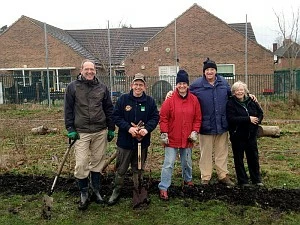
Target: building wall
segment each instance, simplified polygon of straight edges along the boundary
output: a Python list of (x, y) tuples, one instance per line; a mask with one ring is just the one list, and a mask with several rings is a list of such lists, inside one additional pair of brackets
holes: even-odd
[[(289, 69), (290, 67), (291, 59), (281, 58), (279, 59), (277, 64), (275, 64), (275, 70), (282, 70)], [(294, 62), (294, 68), (300, 68), (300, 58), (296, 58)]]
[[(176, 40), (178, 64), (180, 68), (186, 69), (189, 74), (196, 75), (202, 75), (203, 61), (208, 57), (220, 64), (235, 64), (236, 74), (245, 74), (245, 36), (241, 34), (230, 27), (224, 22), (197, 5), (194, 5), (188, 10), (176, 19)], [(158, 74), (158, 67), (176, 65), (175, 56), (175, 22), (173, 21), (163, 30), (143, 46), (148, 47), (148, 51), (144, 51), (143, 47), (139, 49), (125, 59), (125, 64), (126, 74), (130, 75), (141, 72), (149, 76), (154, 76)], [(273, 54), (268, 50), (249, 39), (248, 44), (248, 74), (272, 74), (274, 69), (273, 58)], [(169, 53), (165, 50), (169, 48)]]
[[(34, 24), (24, 17), (23, 17), (14, 24), (4, 33), (0, 37), (0, 68), (21, 68), (25, 65), (29, 68), (37, 68), (46, 67), (45, 52), (44, 30)], [(84, 58), (75, 52), (66, 45), (49, 35), (47, 36), (48, 46), (48, 57), (49, 67), (78, 67), (78, 69), (74, 71), (74, 74), (78, 74), (80, 65)]]

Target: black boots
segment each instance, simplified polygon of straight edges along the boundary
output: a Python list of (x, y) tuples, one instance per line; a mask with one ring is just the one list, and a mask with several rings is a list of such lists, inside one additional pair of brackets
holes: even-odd
[(118, 202), (120, 197), (121, 191), (123, 184), (124, 180), (124, 176), (125, 175), (121, 176), (117, 173), (116, 172), (115, 179), (113, 192), (112, 194), (108, 201), (108, 205), (111, 206), (117, 203)]
[(100, 191), (100, 173), (98, 172), (91, 172), (91, 184), (93, 192), (92, 197), (91, 195), (91, 200), (93, 200), (98, 204), (103, 204), (104, 202), (104, 201), (99, 191)]
[(80, 201), (78, 207), (79, 210), (86, 210), (90, 201), (94, 201), (98, 204), (100, 204), (104, 203), (104, 201), (100, 194), (100, 173), (98, 172), (91, 172), (90, 175), (91, 184), (92, 192), (91, 199), (89, 196), (89, 180), (88, 178), (82, 179), (78, 179), (78, 184), (80, 191)]
[(84, 178), (86, 179), (78, 179), (78, 184), (80, 191), (80, 201), (78, 207), (79, 210), (86, 210), (88, 207), (89, 202), (88, 185), (88, 178)]

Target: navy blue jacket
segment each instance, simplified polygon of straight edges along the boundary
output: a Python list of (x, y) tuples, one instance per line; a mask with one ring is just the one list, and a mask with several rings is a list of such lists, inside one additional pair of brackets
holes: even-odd
[(228, 125), (226, 117), (226, 104), (229, 96), (231, 96), (230, 86), (223, 76), (216, 75), (216, 80), (214, 85), (209, 84), (204, 75), (202, 77), (198, 78), (191, 84), (189, 88), (192, 93), (197, 96), (200, 103), (202, 115), (202, 123), (200, 131), (201, 134), (221, 134), (228, 131)]
[(128, 132), (131, 126), (131, 122), (138, 124), (139, 121), (143, 121), (145, 128), (149, 133), (141, 140), (142, 148), (146, 148), (150, 145), (150, 141), (151, 133), (156, 127), (159, 121), (159, 113), (155, 102), (153, 98), (149, 96), (144, 93), (141, 97), (133, 97), (133, 91), (131, 90), (130, 92), (122, 95), (118, 99), (113, 112), (113, 120), (115, 124), (119, 127), (118, 134), (117, 142), (117, 146), (124, 149), (137, 149), (137, 142), (136, 138), (133, 138), (129, 132)]

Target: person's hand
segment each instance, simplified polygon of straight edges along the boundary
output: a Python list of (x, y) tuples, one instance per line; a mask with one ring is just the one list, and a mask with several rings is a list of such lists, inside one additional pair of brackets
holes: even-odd
[(188, 138), (190, 142), (191, 141), (192, 142), (196, 142), (198, 138), (198, 133), (196, 131), (192, 131)]
[(167, 99), (171, 97), (173, 95), (173, 91), (171, 91), (173, 90), (169, 91), (166, 95), (165, 99)]
[(113, 140), (114, 136), (114, 131), (110, 130), (108, 130), (107, 138), (108, 142), (111, 142)]
[(251, 116), (250, 115), (250, 119), (251, 123), (255, 124), (255, 125), (259, 123), (259, 119), (257, 117)]
[(143, 138), (148, 132), (145, 128), (141, 128), (143, 129), (139, 129), (137, 135), (136, 134), (136, 139), (139, 141), (141, 141)]
[(168, 134), (166, 133), (161, 133), (160, 137), (161, 141), (162, 144), (167, 145), (169, 144)]
[(132, 136), (134, 139), (136, 137), (139, 131), (139, 128), (137, 127), (130, 127), (130, 129), (128, 131)]
[(258, 102), (258, 101), (255, 95), (251, 94), (249, 94), (249, 96), (254, 102)]
[(144, 137), (145, 136), (149, 133), (148, 132), (145, 128), (143, 128), (139, 130), (138, 134), (139, 134)]
[(68, 135), (68, 138), (72, 140), (76, 140), (80, 139), (80, 137), (78, 133), (79, 132), (73, 131), (69, 132), (68, 131), (67, 137)]

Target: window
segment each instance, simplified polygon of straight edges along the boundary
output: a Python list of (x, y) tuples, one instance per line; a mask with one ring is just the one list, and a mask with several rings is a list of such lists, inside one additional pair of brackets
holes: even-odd
[(25, 70), (26, 71), (19, 70), (18, 71), (14, 71), (14, 78), (17, 82), (20, 85), (25, 87), (26, 86), (31, 85), (31, 75), (29, 78), (29, 71)]
[[(55, 79), (54, 75), (54, 71), (50, 70), (48, 71), (49, 73), (49, 86), (50, 90), (54, 90)], [(47, 91), (48, 87), (48, 83), (47, 79), (48, 79), (47, 75), (47, 71), (42, 71), (42, 84), (45, 90), (46, 89)]]
[(160, 66), (159, 69), (159, 76), (160, 80), (164, 80), (168, 82), (172, 85), (173, 88), (175, 88), (176, 84), (176, 78), (177, 72), (179, 68), (178, 66)]
[(118, 76), (125, 76), (125, 70), (115, 70), (115, 75)]
[(38, 82), (41, 82), (41, 71), (31, 71), (32, 81), (33, 85), (34, 84)]
[(124, 84), (125, 80), (125, 71), (123, 70), (115, 70), (115, 76), (113, 77), (114, 81), (114, 84)]
[(66, 70), (60, 69), (62, 70), (58, 70), (58, 75), (59, 85), (59, 89), (60, 91), (64, 91), (67, 85), (72, 81), (71, 72), (70, 70)]
[(233, 64), (217, 64), (218, 71), (216, 72), (220, 75), (221, 75), (227, 79), (233, 79), (235, 74), (235, 65)]

